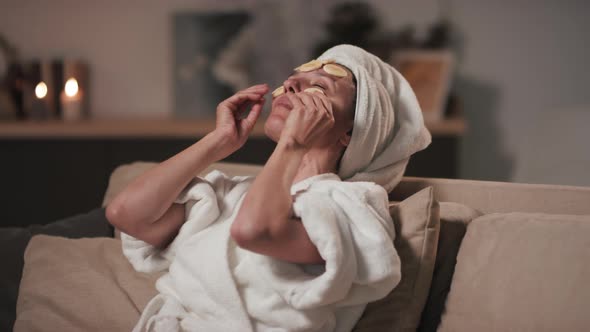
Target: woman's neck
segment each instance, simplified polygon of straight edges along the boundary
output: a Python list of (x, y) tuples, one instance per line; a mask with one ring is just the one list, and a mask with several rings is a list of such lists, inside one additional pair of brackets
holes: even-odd
[(337, 151), (330, 152), (324, 149), (318, 150), (311, 149), (310, 151), (305, 154), (292, 183), (296, 183), (307, 178), (317, 175), (327, 173), (337, 173), (337, 166), (341, 151), (335, 152)]

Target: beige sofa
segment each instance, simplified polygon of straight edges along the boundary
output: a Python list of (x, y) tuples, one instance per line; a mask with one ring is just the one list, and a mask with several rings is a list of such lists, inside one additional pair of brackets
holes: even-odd
[[(519, 331), (581, 331), (590, 329), (590, 289), (586, 286), (590, 277), (590, 188), (565, 186), (515, 184), (509, 183), (405, 177), (391, 194), (391, 211), (397, 234), (396, 243), (402, 262), (402, 282), (385, 298), (369, 305), (356, 326), (355, 331)], [(155, 294), (154, 283), (159, 276), (134, 272), (120, 252), (120, 242), (116, 239), (88, 239), (74, 240), (36, 235), (27, 248), (17, 308), (15, 331), (53, 330), (130, 330), (147, 302)], [(135, 163), (117, 168), (113, 173), (104, 200), (105, 205), (131, 180), (154, 164), (150, 163)], [(211, 166), (232, 175), (255, 175), (260, 166), (220, 163)]]

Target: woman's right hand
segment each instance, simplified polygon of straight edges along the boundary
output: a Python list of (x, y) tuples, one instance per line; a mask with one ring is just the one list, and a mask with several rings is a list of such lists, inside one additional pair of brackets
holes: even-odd
[[(261, 112), (265, 101), (264, 96), (269, 90), (268, 84), (259, 84), (238, 92), (218, 105), (216, 112), (216, 125), (215, 132), (224, 144), (223, 154), (226, 156), (234, 152), (243, 146), (254, 126)], [(248, 109), (249, 107), (251, 112), (245, 117), (241, 117)]]
[(326, 96), (320, 93), (301, 92), (297, 93), (290, 92), (285, 94), (293, 106), (293, 107), (287, 119), (281, 135), (281, 140), (287, 140), (299, 147), (308, 149), (318, 143), (319, 139), (333, 127), (335, 122), (331, 103)]

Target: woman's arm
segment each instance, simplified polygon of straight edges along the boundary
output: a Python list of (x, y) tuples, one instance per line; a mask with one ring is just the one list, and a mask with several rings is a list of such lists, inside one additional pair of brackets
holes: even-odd
[[(296, 96), (290, 93), (289, 98), (294, 106), (286, 122), (279, 141), (273, 153), (249, 189), (231, 228), (231, 235), (239, 246), (248, 250), (294, 263), (322, 263), (323, 260), (315, 246), (311, 241), (302, 223), (292, 215), (292, 199), (290, 191), (295, 176), (304, 156), (313, 146), (316, 140), (335, 124), (330, 106), (318, 100), (314, 103), (313, 99), (321, 97), (308, 94)], [(326, 105), (326, 107), (318, 107), (313, 105)]]
[(308, 237), (303, 225), (292, 216), (292, 200), (290, 192), (290, 188), (305, 151), (296, 145), (280, 140), (273, 153), (249, 189), (231, 229), (231, 235), (239, 246), (245, 249), (284, 260), (299, 263), (320, 263), (322, 259)]
[[(107, 206), (106, 215), (109, 222), (122, 231), (139, 239), (158, 247), (163, 247), (169, 244), (175, 236), (185, 220), (184, 206), (173, 202), (193, 178), (212, 163), (224, 158), (238, 149), (244, 144), (260, 113), (264, 100), (263, 96), (268, 90), (267, 85), (258, 85), (237, 93), (220, 104), (217, 109), (216, 129), (194, 144), (171, 158), (161, 163), (140, 176), (115, 197), (113, 201)], [(239, 118), (248, 102), (254, 103), (249, 115), (244, 119)]]
[(106, 209), (106, 216), (112, 225), (126, 233), (160, 248), (168, 244), (175, 235), (182, 224), (185, 218), (183, 205), (173, 203), (185, 186), (201, 171), (220, 158), (217, 153), (223, 145), (222, 139), (217, 133), (212, 132), (185, 150), (165, 161), (141, 175), (116, 196)]

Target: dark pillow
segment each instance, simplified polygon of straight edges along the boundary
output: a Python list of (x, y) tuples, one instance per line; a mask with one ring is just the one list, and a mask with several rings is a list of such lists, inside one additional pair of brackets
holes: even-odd
[(463, 238), (466, 232), (468, 224), (474, 219), (482, 215), (482, 213), (468, 206), (462, 204), (451, 202), (439, 202), (440, 220), (440, 231), (436, 258), (432, 280), (427, 301), (421, 316), (421, 321), (417, 331), (421, 332), (436, 331), (440, 322), (440, 318), (443, 312), (447, 296), (449, 292), (456, 263), (456, 258)]
[(23, 255), (31, 237), (38, 234), (42, 234), (72, 238), (95, 237), (112, 237), (113, 231), (105, 216), (104, 208), (100, 208), (89, 212), (64, 219), (45, 225), (32, 225), (25, 228), (10, 227), (6, 228), (0, 228), (0, 260), (4, 265), (0, 277), (0, 331), (11, 331), (16, 317), (16, 305), (24, 261)]

